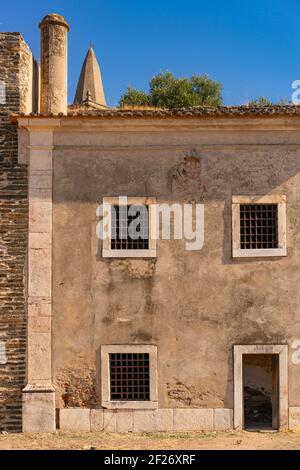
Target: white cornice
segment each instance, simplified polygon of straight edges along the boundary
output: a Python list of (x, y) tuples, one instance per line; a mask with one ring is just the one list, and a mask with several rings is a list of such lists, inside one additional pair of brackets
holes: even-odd
[(40, 129), (44, 131), (47, 130), (52, 130), (55, 128), (59, 127), (61, 124), (61, 119), (59, 118), (42, 118), (36, 119), (32, 118), (18, 117), (17, 120), (19, 127), (25, 128), (29, 130), (29, 131), (33, 130), (36, 131)]

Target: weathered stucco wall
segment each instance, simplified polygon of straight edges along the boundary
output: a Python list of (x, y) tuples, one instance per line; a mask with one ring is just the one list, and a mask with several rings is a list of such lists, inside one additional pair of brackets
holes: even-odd
[[(299, 118), (268, 118), (211, 119), (101, 120), (63, 120), (54, 138), (53, 224), (53, 365), (58, 407), (69, 406), (89, 407), (100, 403), (100, 364), (99, 349), (102, 344), (156, 344), (158, 348), (159, 407), (218, 407), (233, 408), (233, 344), (291, 344), (295, 338), (300, 338), (300, 295), (299, 291), (300, 241), (300, 201), (298, 191), (300, 183), (300, 149)], [(158, 202), (203, 202), (205, 206), (205, 244), (201, 251), (185, 251), (183, 241), (158, 241), (157, 259), (102, 259), (101, 244), (96, 237), (96, 209), (104, 196), (155, 196)], [(282, 194), (287, 195), (287, 222), (288, 254), (287, 258), (261, 259), (231, 259), (231, 195)], [(300, 368), (289, 359), (289, 406), (300, 406)]]

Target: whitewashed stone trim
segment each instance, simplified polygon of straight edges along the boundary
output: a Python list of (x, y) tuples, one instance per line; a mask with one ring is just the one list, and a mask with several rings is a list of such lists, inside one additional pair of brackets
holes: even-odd
[(72, 432), (117, 432), (121, 433), (130, 432), (177, 432), (200, 431), (223, 431), (233, 429), (233, 410), (222, 408), (171, 408), (150, 410), (146, 409), (133, 409), (129, 410), (111, 409), (106, 409), (102, 408), (98, 409), (65, 408), (60, 410), (60, 430)]
[[(158, 408), (158, 394), (157, 371), (157, 346), (153, 345), (101, 345), (101, 403), (103, 408), (112, 409), (121, 409), (125, 410), (132, 409), (153, 409)], [(149, 353), (150, 367), (150, 401), (110, 401), (110, 387), (109, 364), (109, 353)]]
[[(232, 196), (232, 254), (233, 258), (266, 257), (287, 256), (286, 218), (286, 195), (273, 195), (259, 196), (255, 196)], [(264, 249), (240, 249), (240, 204), (278, 204), (278, 248)]]
[(234, 348), (234, 429), (243, 429), (243, 354), (274, 354), (279, 356), (279, 429), (282, 430), (288, 429), (289, 426), (288, 421), (289, 416), (288, 401), (288, 345), (235, 345)]
[(27, 345), (27, 384), (23, 392), (23, 432), (55, 432), (55, 396), (52, 384), (51, 331), (52, 299), (52, 183), (53, 161), (53, 130), (59, 124), (59, 120), (53, 119), (38, 121), (20, 117), (19, 124), (20, 128), (30, 129), (30, 138), (28, 150), (28, 178), (29, 212), (28, 247), (28, 300)]
[(148, 206), (149, 216), (149, 249), (129, 250), (124, 249), (120, 250), (111, 250), (111, 233), (107, 232), (111, 225), (111, 214), (110, 207), (114, 205), (119, 205), (119, 197), (105, 197), (103, 200), (103, 204), (104, 208), (107, 208), (109, 221), (108, 227), (103, 227), (104, 232), (103, 235), (103, 248), (102, 253), (103, 257), (112, 258), (151, 258), (156, 257), (156, 207), (156, 198), (152, 197), (127, 197), (127, 201), (128, 205), (143, 205)]

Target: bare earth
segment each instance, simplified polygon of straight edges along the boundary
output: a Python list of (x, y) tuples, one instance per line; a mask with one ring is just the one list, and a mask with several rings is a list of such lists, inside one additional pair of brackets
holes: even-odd
[(300, 433), (294, 432), (269, 433), (267, 432), (230, 432), (188, 433), (172, 434), (168, 433), (146, 434), (135, 434), (129, 433), (125, 434), (87, 433), (74, 434), (58, 432), (54, 435), (42, 434), (37, 435), (23, 434), (0, 434), (0, 449), (26, 449), (38, 449), (43, 450), (66, 449), (81, 449), (88, 450), (91, 448), (109, 450), (185, 450), (193, 449), (197, 450), (230, 449), (238, 450), (249, 449), (263, 449), (267, 450), (280, 449), (282, 450), (287, 449), (300, 450)]

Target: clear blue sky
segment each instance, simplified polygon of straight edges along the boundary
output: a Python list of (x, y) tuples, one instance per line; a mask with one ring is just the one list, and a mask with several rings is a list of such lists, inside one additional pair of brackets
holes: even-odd
[(226, 104), (240, 104), (259, 96), (265, 96), (274, 101), (291, 96), (291, 82), (300, 78), (300, 52), (299, 47), (300, 25), (300, 0), (101, 0), (41, 0), (14, 0), (10, 2), (1, 2), (0, 31), (20, 31), (38, 59), (39, 55), (39, 32), (37, 24), (45, 14), (56, 12), (64, 15), (71, 26), (69, 37), (69, 101), (73, 100), (80, 69), (90, 42), (92, 42), (100, 63), (108, 105), (115, 105), (128, 85), (147, 90), (149, 80), (155, 73), (168, 70), (179, 76), (189, 76), (194, 73), (207, 73), (211, 78), (221, 81), (224, 87), (223, 95)]

